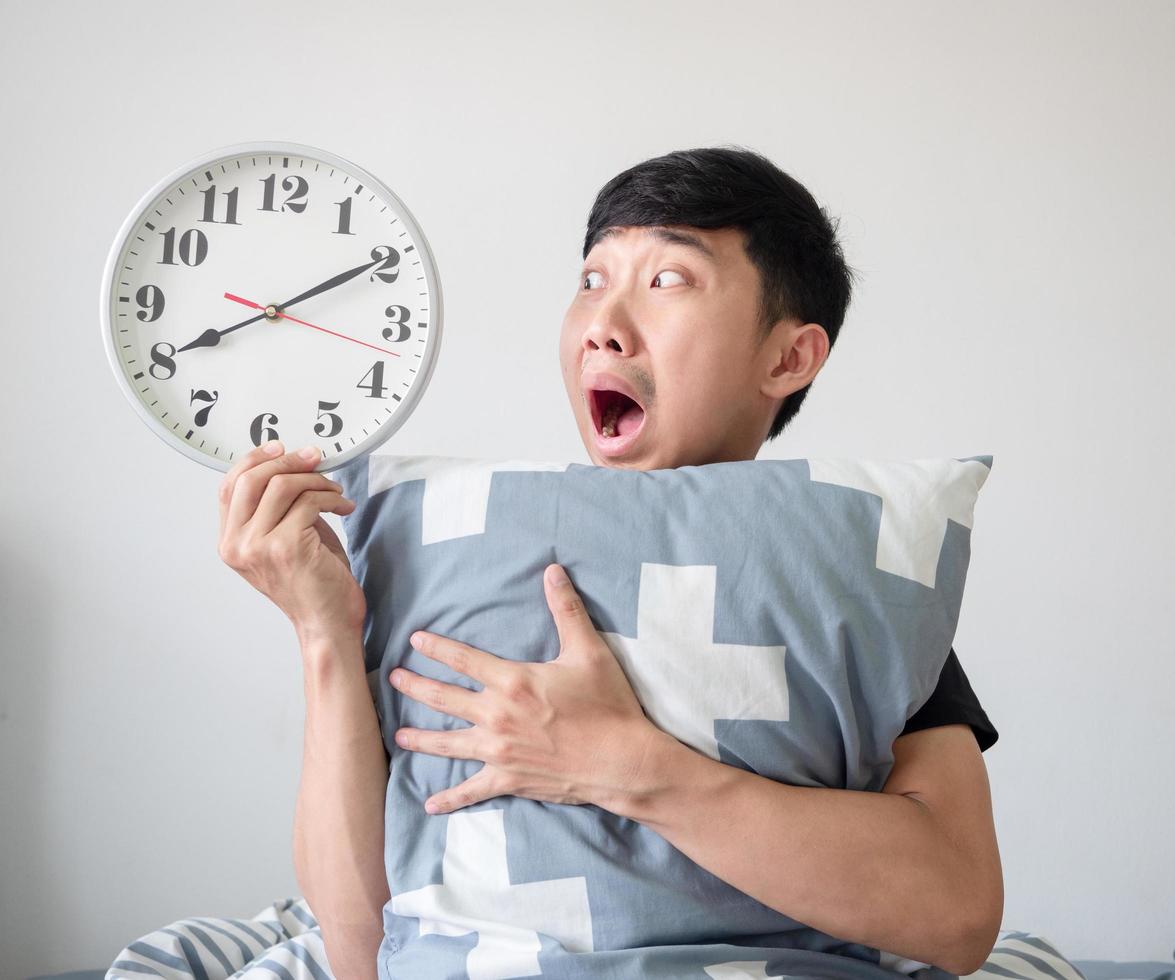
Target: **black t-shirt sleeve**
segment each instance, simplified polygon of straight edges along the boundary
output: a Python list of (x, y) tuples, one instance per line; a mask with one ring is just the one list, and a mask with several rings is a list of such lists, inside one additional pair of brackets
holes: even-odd
[(963, 723), (970, 725), (977, 740), (981, 751), (985, 751), (998, 740), (999, 735), (976, 697), (952, 647), (944, 664), (937, 686), (929, 698), (908, 720), (901, 734), (944, 725)]

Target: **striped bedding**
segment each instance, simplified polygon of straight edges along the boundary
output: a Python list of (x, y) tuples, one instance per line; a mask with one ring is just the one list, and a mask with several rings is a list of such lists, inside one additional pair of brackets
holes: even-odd
[[(142, 980), (149, 977), (188, 980), (333, 980), (317, 923), (304, 899), (287, 898), (268, 906), (250, 919), (199, 917), (182, 919), (142, 937), (122, 950), (105, 974), (105, 980)], [(996, 945), (981, 971), (967, 975), (974, 980), (1087, 980), (1087, 976), (1043, 937), (1022, 931), (1001, 930)], [(1120, 971), (1112, 970), (1113, 963), (1099, 961), (1097, 980), (1175, 980), (1175, 964), (1163, 972), (1139, 972), (1124, 962)], [(797, 980), (758, 969), (723, 973), (720, 980)], [(1145, 966), (1163, 967), (1157, 963)]]

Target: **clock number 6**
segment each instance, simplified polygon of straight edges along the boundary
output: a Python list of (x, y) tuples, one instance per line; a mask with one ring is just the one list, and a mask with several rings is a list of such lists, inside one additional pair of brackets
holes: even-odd
[(249, 432), (251, 441), (255, 447), (260, 447), (265, 441), (276, 440), (280, 437), (275, 429), (267, 426), (266, 423), (276, 424), (279, 420), (274, 413), (262, 413), (254, 418), (250, 426)]

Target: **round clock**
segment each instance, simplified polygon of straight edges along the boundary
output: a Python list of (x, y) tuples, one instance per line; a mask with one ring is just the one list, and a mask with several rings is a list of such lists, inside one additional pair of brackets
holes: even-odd
[(438, 273), (425, 237), (403, 202), (372, 174), (337, 156), (309, 146), (282, 142), (257, 142), (220, 148), (185, 164), (150, 189), (126, 218), (111, 248), (102, 280), (100, 314), (103, 339), (113, 373), (136, 412), (163, 441), (195, 461), (226, 471), (243, 453), (280, 437), (288, 451), (311, 443), (323, 450), (318, 472), (330, 471), (375, 448), (405, 423), (428, 385), (441, 341), (442, 299)]

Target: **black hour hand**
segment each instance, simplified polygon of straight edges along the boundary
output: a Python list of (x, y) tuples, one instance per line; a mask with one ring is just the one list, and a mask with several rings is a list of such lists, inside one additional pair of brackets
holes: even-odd
[(216, 347), (223, 336), (239, 328), (264, 318), (265, 314), (261, 313), (223, 330), (218, 330), (211, 328), (206, 330), (194, 340), (176, 350), (176, 354), (198, 347)]

